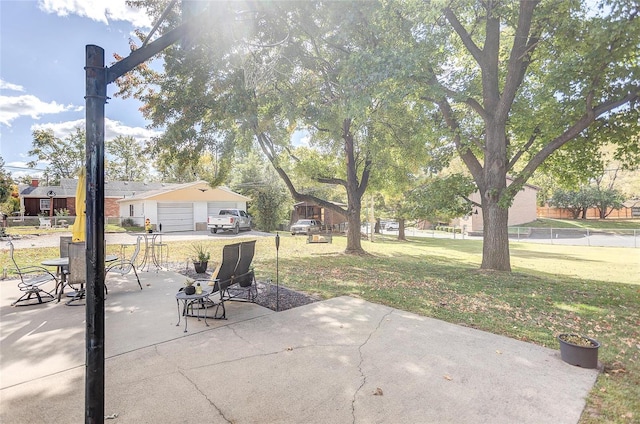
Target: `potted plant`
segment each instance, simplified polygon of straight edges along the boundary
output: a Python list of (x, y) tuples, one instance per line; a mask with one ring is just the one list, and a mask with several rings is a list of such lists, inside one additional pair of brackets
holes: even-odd
[(557, 338), (560, 344), (560, 351), (562, 360), (572, 365), (579, 366), (583, 368), (597, 368), (598, 364), (598, 348), (600, 347), (600, 343), (596, 340), (582, 335), (564, 333), (566, 334), (559, 334)]
[(192, 249), (194, 253), (193, 262), (195, 269), (196, 273), (205, 273), (207, 269), (208, 263), (209, 258), (210, 260), (210, 253), (207, 249), (204, 244), (201, 243), (193, 245)]
[(185, 282), (185, 286), (184, 290), (183, 290), (185, 294), (190, 295), (191, 295), (195, 294), (196, 290), (196, 286), (195, 288), (193, 284), (194, 284), (195, 280), (187, 278)]

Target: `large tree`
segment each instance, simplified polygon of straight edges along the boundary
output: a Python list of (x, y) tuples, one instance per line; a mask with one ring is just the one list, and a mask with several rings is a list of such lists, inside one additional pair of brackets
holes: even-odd
[[(222, 3), (204, 12), (207, 24), (181, 48), (166, 49), (164, 74), (156, 74), (144, 68), (137, 74), (141, 79), (132, 78), (120, 82), (124, 95), (136, 95), (147, 104), (144, 110), (156, 125), (167, 127), (165, 134), (154, 141), (154, 152), (166, 151), (192, 160), (204, 151), (216, 149), (226, 161), (247, 142), (256, 142), (297, 201), (310, 201), (345, 215), (349, 221), (346, 253), (362, 253), (360, 234), (361, 203), (373, 171), (388, 148), (402, 138), (396, 134), (408, 129), (394, 124), (392, 117), (402, 113), (397, 110), (408, 106), (396, 98), (398, 91), (389, 78), (389, 71), (401, 65), (386, 61), (393, 46), (377, 35), (383, 31), (374, 19), (381, 4), (374, 2), (357, 3), (341, 2), (314, 3), (303, 1), (297, 2), (252, 3), (250, 9), (243, 3)], [(347, 208), (302, 189), (291, 176), (296, 169), (318, 183), (343, 187)], [(305, 157), (293, 155), (292, 136), (299, 129), (306, 131), (311, 148)], [(158, 89), (138, 91), (139, 82), (158, 85)], [(167, 15), (167, 28), (179, 18), (170, 11)]]
[(143, 181), (148, 179), (150, 174), (149, 170), (150, 160), (143, 150), (143, 149), (132, 136), (118, 136), (113, 139), (106, 141), (106, 150), (110, 158), (105, 169), (106, 175), (108, 179), (116, 181)]
[[(510, 270), (509, 242), (507, 229), (508, 209), (516, 193), (546, 159), (573, 140), (588, 144), (589, 137), (581, 137), (587, 129), (597, 123), (612, 132), (637, 133), (640, 68), (638, 64), (640, 29), (638, 3), (623, 0), (607, 2), (606, 9), (585, 10), (593, 2), (522, 0), (518, 2), (494, 0), (470, 1), (405, 2), (412, 7), (390, 6), (399, 21), (409, 77), (417, 83), (420, 99), (437, 108), (438, 113), (433, 115), (435, 124), (445, 123), (450, 129), (450, 138), (475, 181), (480, 192), (483, 212), (484, 242), (481, 269)], [(628, 149), (629, 139), (616, 139), (623, 153), (637, 155), (637, 149)], [(511, 185), (507, 185), (508, 174), (515, 177)]]
[(48, 180), (48, 184), (54, 185), (59, 184), (61, 178), (75, 178), (78, 174), (79, 170), (85, 166), (85, 131), (80, 127), (76, 127), (74, 131), (63, 139), (56, 137), (51, 129), (40, 129), (33, 131), (32, 149), (27, 154), (38, 158), (27, 163), (28, 166), (35, 167), (39, 161), (46, 164), (45, 170), (43, 176)]

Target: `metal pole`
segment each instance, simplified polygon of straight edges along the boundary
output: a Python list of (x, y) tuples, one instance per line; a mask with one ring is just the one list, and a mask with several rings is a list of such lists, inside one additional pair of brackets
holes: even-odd
[(104, 257), (104, 120), (106, 98), (106, 71), (104, 59), (104, 49), (94, 45), (86, 45), (86, 52), (86, 173), (86, 227), (85, 231), (86, 243), (86, 348), (85, 383), (85, 423), (104, 423), (104, 367), (105, 357), (104, 282), (105, 278)]
[(279, 234), (276, 234), (275, 240), (276, 250), (276, 310), (278, 313), (279, 309), (279, 260), (278, 262), (279, 252), (280, 238)]

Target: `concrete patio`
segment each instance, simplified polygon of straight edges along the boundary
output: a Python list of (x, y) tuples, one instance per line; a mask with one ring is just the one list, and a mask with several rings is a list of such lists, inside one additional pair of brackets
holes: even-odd
[[(598, 373), (562, 363), (558, 351), (347, 297), (336, 298), (277, 313), (254, 304), (227, 302), (227, 320), (198, 321), (189, 317), (188, 334), (178, 322), (175, 294), (185, 277), (171, 272), (144, 272), (140, 274), (144, 290), (140, 290), (133, 276), (108, 276), (109, 295), (106, 301), (106, 356), (105, 415), (117, 414), (116, 423), (166, 423), (187, 422), (234, 423), (547, 423), (577, 423), (585, 404), (585, 399)], [(53, 303), (23, 307), (9, 306), (19, 296), (15, 280), (0, 281), (0, 423), (76, 423), (84, 421), (85, 307)]]

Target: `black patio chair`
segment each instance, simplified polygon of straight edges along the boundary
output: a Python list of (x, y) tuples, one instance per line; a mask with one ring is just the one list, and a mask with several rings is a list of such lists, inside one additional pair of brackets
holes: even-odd
[[(235, 272), (239, 260), (240, 252), (240, 242), (223, 246), (222, 260), (212, 275), (210, 279), (206, 280), (196, 280), (196, 283), (202, 283), (206, 282), (207, 286), (212, 287), (212, 292), (206, 300), (208, 309), (215, 306), (215, 312), (213, 317), (217, 319), (226, 319), (226, 310), (224, 304), (224, 300), (229, 297), (226, 293), (230, 285), (233, 284)], [(219, 308), (222, 308), (222, 316), (217, 315)], [(189, 311), (184, 311), (185, 315)]]
[(240, 243), (240, 254), (231, 285), (227, 289), (224, 293), (224, 299), (227, 300), (254, 302), (257, 296), (257, 288), (254, 271), (252, 266), (252, 262), (255, 252), (255, 245), (256, 241), (254, 240)]
[(55, 296), (41, 287), (52, 280), (57, 288), (58, 284), (58, 280), (54, 274), (44, 267), (35, 265), (19, 267), (14, 257), (14, 246), (12, 242), (8, 241), (10, 249), (10, 256), (20, 280), (18, 286), (23, 295), (17, 300), (10, 305), (13, 306), (24, 306), (49, 302), (55, 299)]
[[(126, 259), (122, 258), (106, 268), (105, 270), (105, 274), (110, 272), (117, 273), (123, 276), (129, 273), (133, 270), (140, 288), (142, 291), (142, 286), (137, 273), (135, 265), (136, 260), (139, 253), (141, 249), (142, 236), (138, 236), (134, 251), (130, 259)], [(108, 294), (108, 289), (105, 280), (105, 293)]]

